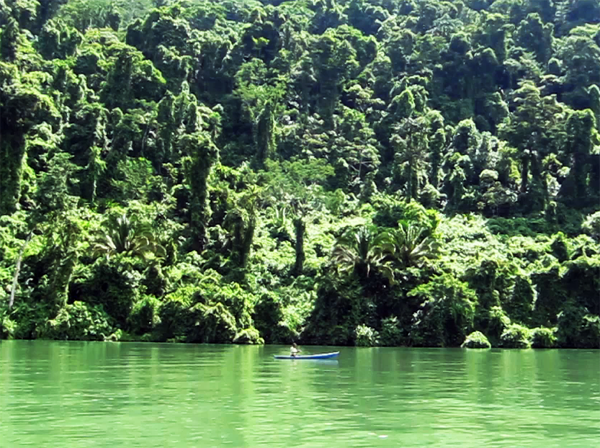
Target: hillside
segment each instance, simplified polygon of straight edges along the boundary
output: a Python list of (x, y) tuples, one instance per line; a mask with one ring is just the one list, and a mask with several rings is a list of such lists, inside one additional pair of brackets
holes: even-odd
[(364, 345), (460, 346), (474, 330), (483, 333), (494, 347), (600, 347), (600, 3), (596, 0), (346, 0), (248, 1), (0, 0), (0, 338), (211, 342)]

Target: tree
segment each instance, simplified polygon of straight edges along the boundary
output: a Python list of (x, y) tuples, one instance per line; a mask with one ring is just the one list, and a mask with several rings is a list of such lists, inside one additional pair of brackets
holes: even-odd
[(12, 283), (10, 297), (8, 305), (9, 311), (13, 307), (15, 299), (15, 295), (18, 284), (19, 276), (24, 252), (34, 232), (30, 231), (27, 236), (19, 252), (15, 266), (15, 270)]
[(477, 299), (475, 292), (465, 283), (452, 276), (446, 274), (435, 277), (427, 283), (420, 285), (409, 292), (409, 297), (416, 297), (420, 302), (419, 310), (413, 315), (410, 336), (413, 344), (417, 346), (458, 346), (473, 329), (475, 312), (475, 306)]
[(551, 58), (552, 52), (554, 26), (550, 23), (544, 24), (539, 14), (533, 13), (527, 16), (520, 24), (516, 31), (517, 41), (519, 45), (534, 52), (537, 60), (542, 63), (546, 63)]
[(374, 230), (364, 227), (347, 230), (336, 242), (331, 254), (331, 260), (338, 271), (343, 272), (350, 272), (355, 274), (362, 278), (368, 278), (373, 273), (380, 271), (385, 274), (390, 272), (388, 267), (384, 263), (385, 256), (382, 252), (381, 239), (375, 234)]
[(345, 21), (346, 17), (341, 6), (338, 5), (335, 0), (318, 0), (314, 2), (315, 15), (312, 22), (312, 31), (316, 34), (321, 34), (325, 32), (329, 29), (335, 28)]
[(224, 226), (230, 233), (229, 237), (230, 259), (234, 267), (245, 269), (247, 266), (257, 223), (257, 212), (258, 200), (263, 192), (258, 188), (254, 187), (245, 192), (238, 198), (237, 203), (232, 209), (228, 210), (224, 220)]
[(16, 59), (19, 42), (21, 39), (18, 23), (15, 19), (11, 17), (8, 20), (3, 30), (0, 42), (0, 55), (3, 61), (11, 62)]
[(588, 202), (587, 198), (592, 200), (596, 197), (592, 192), (588, 191), (588, 186), (596, 190), (599, 186), (589, 185), (588, 175), (592, 168), (590, 155), (595, 142), (599, 141), (598, 134), (595, 128), (595, 117), (592, 111), (588, 109), (583, 111), (574, 111), (569, 117), (567, 121), (567, 151), (573, 160), (571, 169), (567, 178), (563, 184), (560, 193), (563, 198), (574, 201), (576, 205), (586, 205)]
[(58, 117), (58, 112), (51, 98), (43, 93), (41, 83), (41, 77), (23, 75), (16, 66), (0, 62), (0, 215), (15, 211), (21, 194), (21, 184), (26, 158), (26, 135), (38, 122), (45, 121), (53, 124)]
[(397, 228), (386, 232), (381, 238), (382, 244), (381, 250), (387, 260), (391, 261), (393, 266), (399, 269), (404, 269), (410, 267), (420, 267), (428, 260), (436, 257), (440, 248), (435, 238), (431, 236), (432, 230), (411, 222), (401, 221)]
[(563, 43), (557, 53), (558, 59), (562, 61), (564, 65), (565, 74), (563, 99), (569, 104), (578, 109), (589, 107), (589, 96), (586, 88), (591, 85), (600, 83), (600, 48), (591, 37), (578, 35), (570, 35)]
[(339, 97), (341, 83), (359, 67), (356, 49), (347, 41), (341, 38), (339, 29), (328, 29), (325, 33), (314, 40), (311, 46), (311, 55), (315, 69), (320, 92), (318, 104), (319, 103), (320, 114), (324, 117), (326, 128), (333, 128), (333, 115), (335, 111)]
[(562, 133), (559, 127), (565, 109), (557, 102), (555, 97), (543, 97), (540, 89), (531, 82), (524, 82), (514, 93), (514, 103), (516, 108), (509, 121), (500, 127), (500, 135), (507, 139), (512, 145), (520, 149), (521, 180), (520, 189), (524, 205), (527, 211), (538, 211), (544, 209), (545, 205), (548, 200), (548, 194), (546, 179), (543, 175), (540, 162), (551, 152), (557, 152), (556, 145), (561, 141)]
[(405, 184), (405, 194), (408, 199), (418, 199), (420, 192), (427, 180), (426, 159), (428, 151), (428, 137), (425, 128), (425, 119), (416, 119), (406, 118), (396, 128), (398, 133), (392, 138), (391, 143), (395, 146), (396, 152), (394, 159), (396, 170)]
[(306, 257), (304, 247), (304, 241), (306, 230), (306, 223), (302, 217), (298, 217), (294, 219), (295, 237), (295, 241), (294, 243), (296, 255), (293, 271), (294, 275), (300, 275), (302, 274)]
[(268, 200), (274, 202), (276, 215), (276, 225), (279, 231), (287, 232), (285, 224), (288, 215), (292, 216), (295, 233), (294, 247), (296, 256), (292, 272), (296, 275), (301, 275), (303, 270), (306, 255), (304, 246), (306, 233), (306, 217), (309, 212), (322, 206), (324, 199), (323, 187), (334, 174), (333, 168), (322, 159), (308, 160), (296, 160), (280, 162), (270, 161), (266, 163), (268, 182), (267, 192), (269, 193)]
[(275, 121), (273, 115), (273, 107), (270, 101), (267, 101), (263, 109), (258, 116), (256, 120), (255, 131), (255, 140), (257, 148), (257, 159), (260, 165), (263, 165), (265, 160), (271, 157), (275, 149), (276, 144), (275, 137)]
[(206, 242), (206, 229), (210, 216), (207, 202), (208, 196), (208, 179), (211, 169), (218, 160), (219, 156), (218, 148), (213, 144), (211, 139), (206, 133), (194, 132), (196, 133), (183, 135), (179, 142), (182, 152), (187, 155), (183, 160), (185, 171), (186, 180), (190, 188), (192, 194), (191, 215), (191, 222), (199, 247), (203, 247)]
[(156, 242), (156, 239), (151, 229), (147, 224), (143, 224), (123, 213), (108, 220), (105, 226), (96, 236), (92, 246), (93, 252), (108, 259), (118, 254), (122, 254), (129, 257), (139, 257), (146, 260), (149, 256), (161, 257), (165, 255), (165, 250), (163, 246)]

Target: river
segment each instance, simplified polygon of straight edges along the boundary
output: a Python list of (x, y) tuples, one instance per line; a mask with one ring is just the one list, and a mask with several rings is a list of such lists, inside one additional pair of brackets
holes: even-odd
[[(273, 360), (273, 354), (285, 354), (288, 347), (266, 346), (233, 346), (31, 341), (0, 341), (0, 447), (96, 448), (321, 447), (538, 447), (600, 447), (600, 351), (572, 350), (485, 350), (381, 348), (340, 348), (339, 361)], [(305, 354), (332, 350), (324, 347), (304, 347)]]

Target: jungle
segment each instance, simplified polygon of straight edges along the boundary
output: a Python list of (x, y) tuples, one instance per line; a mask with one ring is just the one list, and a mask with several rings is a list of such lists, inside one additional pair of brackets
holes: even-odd
[(0, 0), (0, 338), (258, 344), (290, 343), (371, 346), (549, 348), (600, 348), (600, 2), (596, 0), (88, 0)]

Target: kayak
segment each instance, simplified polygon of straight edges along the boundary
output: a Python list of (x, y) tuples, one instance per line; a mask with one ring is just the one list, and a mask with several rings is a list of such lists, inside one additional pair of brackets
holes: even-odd
[(300, 355), (294, 356), (286, 355), (288, 356), (275, 355), (274, 358), (277, 359), (298, 359), (302, 360), (313, 359), (327, 359), (334, 358), (338, 356), (340, 352), (333, 352), (331, 353), (320, 354), (308, 355)]

